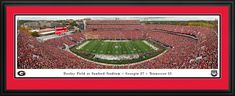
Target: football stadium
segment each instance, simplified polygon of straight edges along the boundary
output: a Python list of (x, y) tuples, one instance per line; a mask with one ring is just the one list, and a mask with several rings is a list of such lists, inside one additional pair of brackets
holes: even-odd
[(33, 22), (28, 23), (21, 23), (25, 26), (19, 26), (17, 32), (17, 68), (22, 69), (214, 69), (218, 68), (218, 36), (217, 27), (214, 28), (209, 26), (194, 26), (182, 24), (151, 22), (143, 22), (139, 20), (100, 20), (84, 19), (76, 26), (83, 26), (76, 29), (78, 30), (70, 30), (70, 25), (65, 25), (62, 27), (47, 29), (41, 29), (37, 32), (31, 32), (28, 30), (38, 26), (37, 23), (33, 24)]

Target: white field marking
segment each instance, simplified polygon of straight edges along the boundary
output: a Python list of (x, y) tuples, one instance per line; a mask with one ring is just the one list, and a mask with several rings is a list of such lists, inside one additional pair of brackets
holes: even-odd
[(133, 65), (140, 64), (144, 62), (152, 60), (160, 56), (168, 51), (169, 50), (166, 50), (160, 54), (152, 58), (138, 62), (126, 64), (116, 65), (112, 64), (108, 64), (94, 61), (84, 58), (74, 53), (69, 50), (64, 50), (67, 51), (71, 53), (75, 56), (86, 61), (95, 63), (96, 64), (104, 65), (109, 66), (128, 66)]
[(102, 42), (129, 42), (131, 40), (105, 40)]
[(77, 49), (79, 49), (83, 47), (89, 43), (91, 41), (87, 41), (85, 42), (81, 45), (76, 48)]
[(107, 60), (128, 60), (135, 59), (139, 58), (139, 54), (135, 54), (123, 55), (113, 55), (99, 54), (95, 54), (94, 58), (97, 58)]
[(143, 42), (155, 50), (156, 50), (160, 49), (154, 46), (148, 42), (144, 40), (143, 41)]

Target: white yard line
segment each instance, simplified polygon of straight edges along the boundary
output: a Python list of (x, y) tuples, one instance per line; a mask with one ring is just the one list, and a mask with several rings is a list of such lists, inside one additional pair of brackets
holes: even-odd
[(91, 41), (87, 41), (85, 42), (81, 45), (76, 48), (77, 49), (79, 49), (83, 47), (89, 43)]
[(129, 42), (131, 40), (105, 40), (102, 42)]
[(143, 41), (143, 42), (155, 50), (158, 50), (158, 48), (148, 42), (144, 40)]

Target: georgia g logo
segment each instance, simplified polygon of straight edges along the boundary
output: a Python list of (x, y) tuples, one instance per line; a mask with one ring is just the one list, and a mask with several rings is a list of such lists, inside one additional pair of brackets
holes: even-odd
[(26, 74), (25, 71), (18, 71), (17, 75), (18, 74), (20, 76), (24, 76)]

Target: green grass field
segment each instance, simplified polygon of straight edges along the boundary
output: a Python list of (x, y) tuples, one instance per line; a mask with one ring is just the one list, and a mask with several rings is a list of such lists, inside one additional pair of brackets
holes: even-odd
[[(137, 62), (151, 58), (158, 55), (158, 54), (162, 53), (165, 49), (164, 47), (157, 44), (153, 44), (144, 40), (121, 40), (117, 41), (119, 40), (87, 40), (81, 44), (71, 47), (70, 50), (81, 57), (94, 61), (103, 63), (112, 64), (125, 64)], [(93, 57), (98, 54), (107, 55), (112, 55), (116, 56), (121, 55), (138, 54), (139, 56), (139, 58), (137, 58), (129, 60), (112, 60), (98, 59)], [(158, 49), (153, 49), (156, 48)], [(150, 46), (151, 45), (153, 46)]]
[(113, 55), (128, 54), (145, 53), (150, 51), (154, 51), (155, 50), (146, 44), (141, 40), (130, 41), (124, 42), (106, 42), (99, 40), (90, 40), (89, 43), (82, 47), (83, 48), (81, 48), (77, 50), (85, 51), (96, 54), (111, 54)]

